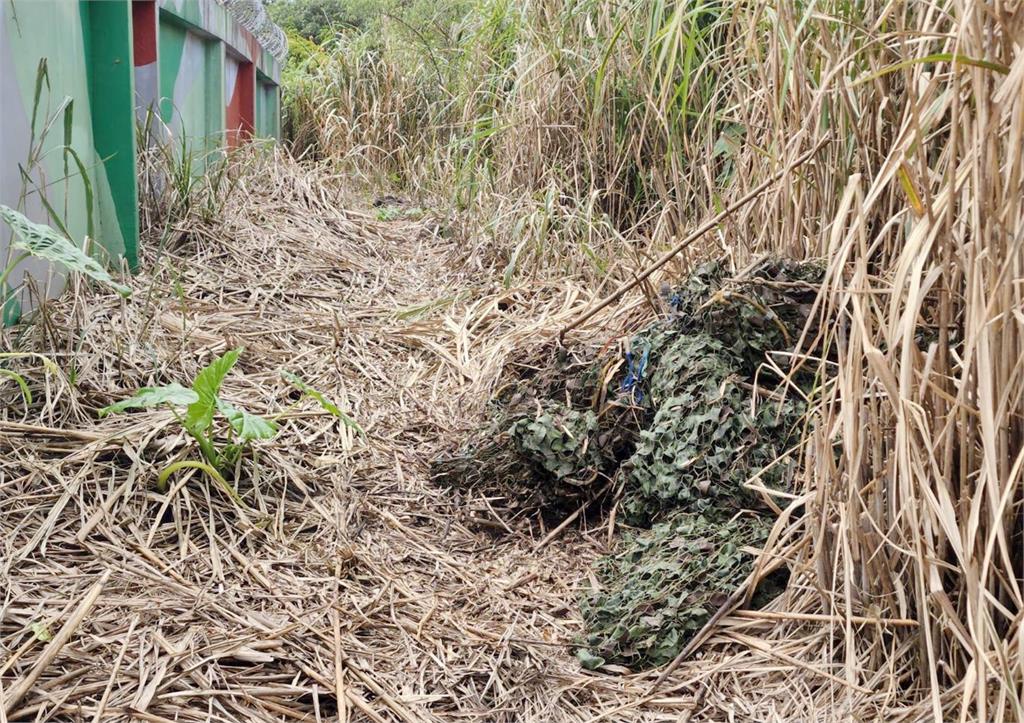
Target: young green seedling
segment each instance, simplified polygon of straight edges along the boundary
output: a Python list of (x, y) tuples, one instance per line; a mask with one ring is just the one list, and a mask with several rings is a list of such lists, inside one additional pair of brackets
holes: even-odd
[[(237, 348), (219, 357), (198, 373), (190, 388), (177, 383), (140, 389), (132, 396), (99, 410), (100, 417), (133, 409), (142, 409), (164, 406), (170, 408), (183, 428), (197, 443), (205, 461), (188, 460), (176, 462), (162, 471), (158, 478), (158, 486), (164, 490), (168, 477), (181, 468), (193, 468), (203, 471), (220, 486), (236, 503), (243, 504), (237, 492), (226, 481), (225, 476), (247, 446), (255, 440), (271, 440), (278, 434), (280, 427), (277, 421), (249, 413), (236, 407), (219, 396), (225, 377), (237, 361), (243, 349)], [(290, 372), (283, 372), (285, 378), (307, 396), (317, 401), (324, 409), (361, 434), (362, 428), (319, 392)], [(227, 443), (218, 446), (215, 442), (214, 420), (217, 412), (227, 421)]]
[[(238, 495), (223, 478), (227, 463), (247, 444), (257, 439), (272, 439), (278, 432), (278, 424), (239, 409), (219, 397), (219, 393), (225, 377), (237, 361), (242, 349), (238, 348), (224, 354), (198, 373), (190, 388), (174, 383), (158, 387), (147, 387), (138, 390), (133, 396), (99, 410), (100, 417), (136, 408), (169, 407), (184, 429), (198, 444), (205, 462), (178, 463), (169, 467), (160, 475), (159, 481), (161, 488), (173, 472), (185, 466), (201, 469), (223, 487), (234, 500), (239, 501)], [(219, 449), (214, 442), (213, 420), (218, 411), (226, 418), (233, 441)]]

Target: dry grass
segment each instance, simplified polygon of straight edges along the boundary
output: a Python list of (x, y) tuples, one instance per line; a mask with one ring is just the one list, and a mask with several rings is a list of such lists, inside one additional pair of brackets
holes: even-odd
[[(828, 143), (815, 160), (717, 227), (698, 252), (730, 258), (738, 267), (764, 250), (829, 260), (829, 279), (818, 305), (824, 337), (817, 340), (833, 362), (798, 354), (792, 359), (824, 370), (805, 454), (804, 495), (792, 501), (793, 534), (787, 560), (799, 583), (779, 609), (830, 619), (827, 633), (771, 632), (803, 660), (836, 677), (790, 693), (835, 717), (863, 719), (1024, 720), (1024, 484), (1021, 287), (1024, 280), (1024, 16), (1018, 3), (983, 3), (972, 0), (865, 2), (699, 4), (640, 0), (624, 8), (607, 3), (540, 0), (526, 3), (489, 2), (468, 21), (475, 39), (452, 57), (453, 78), (442, 101), (430, 107), (413, 74), (386, 56), (351, 83), (339, 81), (349, 102), (334, 104), (329, 84), (309, 124), (326, 132), (319, 147), (325, 154), (358, 166), (363, 149), (374, 148), (376, 162), (460, 200), (493, 224), (471, 237), (525, 278), (572, 274), (603, 280), (593, 259), (637, 267), (825, 138)], [(916, 626), (855, 625), (856, 617), (915, 620)], [(395, 107), (387, 115), (377, 117), (370, 101), (384, 89)], [(395, 148), (367, 118), (402, 130)]]
[[(783, 560), (798, 572), (788, 592), (767, 611), (734, 613), (722, 619), (698, 653), (653, 687), (660, 673), (582, 673), (570, 647), (581, 626), (575, 603), (591, 559), (607, 550), (608, 519), (592, 530), (569, 528), (552, 544), (539, 546), (546, 533), (525, 520), (500, 518), (501, 502), (437, 489), (426, 479), (429, 458), (475, 425), (509, 355), (543, 347), (601, 291), (574, 282), (521, 284), (508, 290), (458, 242), (445, 239), (436, 220), (377, 222), (323, 168), (303, 168), (282, 157), (244, 160), (219, 215), (203, 222), (201, 204), (152, 243), (131, 300), (79, 285), (45, 308), (40, 322), (17, 338), (22, 348), (43, 352), (64, 371), (48, 372), (25, 359), (36, 400), (24, 413), (11, 383), (0, 429), (3, 604), (0, 612), (6, 718), (189, 720), (436, 720), (539, 721), (718, 720), (917, 719), (928, 713), (927, 684), (917, 666), (919, 620), (864, 601), (844, 605), (821, 585), (814, 487), (788, 505), (770, 560)], [(166, 494), (154, 489), (155, 476), (167, 463), (197, 455), (165, 411), (97, 421), (94, 410), (146, 384), (188, 380), (212, 357), (240, 344), (247, 348), (225, 394), (254, 413), (278, 412), (293, 402), (278, 370), (290, 368), (329, 393), (366, 428), (365, 440), (310, 405), (293, 410), (282, 437), (259, 448), (239, 474), (244, 510), (199, 477), (179, 476)], [(604, 344), (652, 313), (641, 296), (592, 320), (575, 343)], [(955, 710), (964, 690), (954, 686), (937, 695), (942, 710)], [(45, 624), (54, 641), (36, 639), (33, 623)]]
[[(55, 359), (63, 373), (32, 372), (36, 402), (24, 413), (11, 382), (0, 428), (0, 578), (6, 583), (0, 615), (4, 696), (38, 679), (6, 717), (185, 719), (330, 719), (335, 705), (352, 720), (620, 721), (625, 720), (1022, 720), (1024, 583), (1022, 376), (1024, 197), (1024, 20), (1018, 6), (957, 1), (857, 5), (738, 4), (722, 17), (722, 44), (702, 61), (694, 121), (685, 137), (657, 136), (658, 129), (677, 128), (660, 92), (644, 96), (623, 135), (575, 91), (594, 75), (593, 54), (557, 73), (550, 57), (520, 57), (502, 132), (487, 136), (490, 232), (447, 238), (430, 221), (379, 223), (354, 210), (338, 178), (281, 160), (243, 177), (215, 221), (186, 220), (148, 260), (130, 302), (76, 286), (18, 344)], [(508, 355), (553, 340), (563, 325), (677, 234), (740, 196), (826, 137), (830, 141), (814, 161), (721, 224), (701, 251), (743, 260), (765, 249), (829, 259), (829, 278), (817, 308), (830, 360), (793, 356), (825, 369), (806, 446), (802, 490), (786, 499), (764, 564), (784, 562), (793, 573), (789, 590), (764, 613), (736, 612), (721, 619), (693, 660), (683, 661), (650, 693), (659, 673), (582, 674), (566, 647), (580, 627), (574, 603), (591, 559), (605, 549), (607, 528), (572, 530), (537, 551), (545, 531), (498, 517), (488, 500), (456, 497), (426, 482), (426, 460), (478, 417)], [(97, 422), (93, 410), (147, 382), (186, 381), (210, 357), (238, 344), (247, 348), (227, 395), (252, 411), (279, 411), (292, 402), (277, 370), (292, 368), (339, 399), (368, 432), (364, 441), (311, 407), (297, 410), (284, 435), (246, 464), (241, 489), (250, 509), (242, 512), (197, 478), (178, 478), (167, 495), (152, 488), (163, 464), (193, 453), (163, 412)], [(434, 159), (416, 140), (416, 122), (433, 134), (430, 118), (402, 112), (401, 76), (375, 74), (359, 87), (352, 106), (325, 105), (319, 118), (345, 158), (363, 155), (423, 179), (452, 160), (474, 164), (485, 156), (459, 151)], [(710, 158), (725, 126), (736, 132), (730, 181), (715, 164), (650, 168), (649, 206), (628, 209), (622, 171), (662, 158)], [(639, 293), (573, 336), (573, 344), (603, 344), (650, 314)], [(637, 46), (624, 43), (603, 77), (629, 82)], [(579, 13), (572, 29), (615, 28), (614, 17)], [(458, 166), (438, 175), (453, 198), (469, 187)], [(63, 649), (33, 639), (31, 623), (46, 623)], [(475, 123), (473, 114), (442, 126), (447, 150), (451, 129)], [(87, 615), (76, 612), (100, 580), (104, 583)], [(558, 21), (558, 4), (527, 5)]]
[[(300, 168), (282, 157), (245, 170), (215, 222), (184, 219), (169, 231), (163, 252), (150, 252), (131, 300), (79, 285), (45, 308), (42, 320), (20, 340), (23, 346), (45, 352), (63, 371), (28, 370), (36, 400), (23, 414), (13, 383), (6, 388), (0, 514), (3, 526), (2, 681), (7, 719), (274, 720), (448, 720), (525, 721), (674, 720), (683, 713), (713, 718), (723, 711), (787, 721), (824, 707), (835, 665), (805, 660), (829, 635), (818, 619), (728, 618), (702, 663), (684, 665), (648, 697), (656, 673), (612, 675), (581, 673), (570, 646), (581, 627), (575, 602), (591, 559), (606, 550), (607, 528), (566, 532), (552, 544), (538, 546), (546, 532), (525, 520), (501, 519), (499, 502), (438, 490), (426, 479), (428, 459), (479, 421), (482, 405), (509, 354), (546, 345), (593, 293), (572, 283), (502, 289), (430, 221), (379, 223), (353, 209), (337, 178)], [(240, 344), (247, 348), (225, 394), (252, 412), (277, 412), (293, 402), (277, 370), (294, 369), (338, 400), (367, 430), (365, 441), (335, 419), (307, 406), (293, 412), (282, 436), (258, 449), (239, 476), (245, 510), (199, 477), (181, 476), (162, 494), (153, 484), (165, 464), (198, 454), (167, 412), (143, 412), (98, 422), (94, 410), (146, 384), (189, 379), (212, 357)], [(634, 325), (650, 312), (637, 302), (595, 321), (609, 329)], [(798, 632), (783, 648), (757, 640)], [(33, 623), (55, 635), (49, 643), (34, 636)], [(762, 693), (737, 697), (754, 679)]]
[[(601, 544), (581, 537), (533, 554), (538, 532), (520, 521), (514, 534), (494, 538), (474, 520), (491, 514), (487, 500), (455, 498), (426, 482), (427, 459), (474, 419), (509, 350), (549, 338), (586, 294), (575, 287), (502, 290), (481, 275), (430, 221), (377, 223), (355, 209), (327, 174), (307, 172), (280, 157), (244, 172), (215, 223), (186, 218), (170, 230), (162, 252), (152, 243), (130, 300), (78, 285), (47, 306), (37, 326), (22, 332), (21, 347), (41, 350), (63, 370), (55, 374), (22, 362), (36, 396), (24, 413), (14, 383), (5, 387), (0, 493), (2, 681), (6, 718), (237, 720), (328, 719), (347, 709), (349, 720), (583, 720), (599, 700), (613, 698), (628, 682), (580, 674), (567, 644), (579, 628), (574, 602), (586, 561)], [(225, 386), (226, 397), (253, 412), (278, 412), (293, 402), (278, 370), (296, 370), (350, 411), (367, 432), (365, 441), (314, 406), (291, 411), (284, 435), (258, 449), (239, 475), (244, 510), (200, 477), (178, 476), (165, 494), (155, 490), (155, 476), (166, 464), (198, 454), (167, 411), (144, 412), (98, 421), (94, 410), (147, 384), (188, 380), (212, 357), (241, 344), (246, 352)], [(56, 635), (49, 644), (33, 635), (33, 623)], [(81, 615), (72, 615), (89, 590), (94, 598)], [(465, 299), (436, 303), (462, 291)]]

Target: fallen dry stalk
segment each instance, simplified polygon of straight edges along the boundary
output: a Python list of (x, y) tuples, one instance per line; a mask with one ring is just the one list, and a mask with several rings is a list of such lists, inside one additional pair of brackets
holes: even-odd
[(90, 612), (102, 593), (105, 585), (110, 576), (109, 570), (101, 576), (86, 593), (77, 607), (58, 632), (47, 644), (25, 677), (16, 683), (4, 696), (3, 707), (6, 714), (10, 715), (18, 704), (33, 687), (36, 682), (60, 653)]
[(815, 156), (829, 140), (827, 135), (817, 142), (815, 146), (779, 171), (756, 186), (742, 197), (731, 203), (722, 211), (704, 223), (669, 250), (647, 266), (630, 280), (622, 284), (614, 291), (574, 318), (559, 331), (559, 342), (563, 344), (566, 333), (578, 327), (615, 302), (622, 298), (626, 293), (640, 285), (669, 262), (700, 239), (709, 231), (720, 225), (724, 220), (756, 199), (768, 189), (785, 178), (794, 170)]

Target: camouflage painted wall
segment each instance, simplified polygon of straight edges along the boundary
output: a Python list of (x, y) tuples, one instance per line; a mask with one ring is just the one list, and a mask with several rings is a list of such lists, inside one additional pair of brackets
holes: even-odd
[[(81, 244), (89, 237), (93, 254), (115, 262), (121, 256), (134, 268), (138, 258), (138, 204), (136, 174), (136, 127), (155, 109), (163, 136), (185, 137), (192, 148), (213, 152), (251, 136), (277, 137), (279, 126), (279, 79), (286, 46), (281, 31), (270, 23), (258, 0), (2, 0), (0, 10), (0, 203), (23, 211), (35, 221), (48, 223)], [(61, 280), (47, 264), (28, 259), (10, 279), (13, 288), (30, 276), (45, 295), (59, 290)], [(0, 260), (10, 259), (10, 230), (0, 228)], [(15, 301), (22, 304), (29, 299), (24, 289)], [(13, 307), (9, 304), (4, 316), (8, 322)]]
[[(158, 107), (161, 120), (173, 136), (185, 135), (197, 150), (209, 150), (226, 144), (235, 145), (248, 135), (276, 137), (279, 123), (257, 123), (257, 94), (273, 95), (273, 108), (278, 108), (278, 86), (285, 45), (279, 29), (271, 23), (256, 0), (135, 0), (136, 17), (145, 16), (145, 29), (136, 21), (137, 46), (155, 47), (155, 52), (136, 55), (136, 89), (141, 113), (150, 107)], [(267, 88), (257, 85), (257, 74)], [(265, 45), (270, 43), (277, 55), (271, 52)]]

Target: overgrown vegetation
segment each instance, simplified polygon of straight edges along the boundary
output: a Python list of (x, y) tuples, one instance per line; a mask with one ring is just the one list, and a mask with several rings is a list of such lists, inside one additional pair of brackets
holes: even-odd
[[(50, 111), (50, 99), (43, 96), (50, 93), (50, 73), (47, 59), (42, 57), (36, 69), (27, 157), (18, 167), (22, 181), (17, 208), (0, 205), (0, 221), (5, 226), (4, 233), (9, 233), (10, 248), (5, 268), (0, 272), (0, 326), (16, 323), (22, 312), (20, 296), (29, 278), (25, 275), (19, 284), (11, 283), (24, 262), (33, 257), (51, 262), (64, 271), (80, 273), (108, 285), (127, 297), (132, 289), (113, 278), (104, 266), (89, 254), (105, 251), (95, 245), (95, 216), (96, 210), (94, 192), (85, 164), (73, 145), (75, 122), (75, 107), (73, 98), (65, 97)], [(79, 194), (83, 200), (85, 238), (79, 242), (70, 231), (69, 200)], [(63, 161), (63, 176), (47, 180), (44, 165), (47, 156), (59, 152)], [(32, 222), (22, 212), (29, 201), (39, 205), (50, 224)], [(57, 128), (62, 129), (61, 143), (54, 143), (51, 136)]]
[[(768, 250), (790, 258), (824, 258), (823, 291), (802, 310), (817, 322), (793, 333), (792, 355), (774, 358), (793, 404), (808, 404), (804, 442), (770, 472), (806, 480), (809, 498), (789, 511), (803, 521), (774, 542), (807, 583), (787, 596), (786, 607), (816, 614), (916, 621), (917, 629), (846, 626), (822, 635), (823, 648), (845, 657), (846, 686), (876, 686), (875, 671), (888, 671), (904, 698), (947, 718), (1022, 717), (1020, 661), (1012, 653), (1024, 591), (1019, 470), (1024, 441), (1019, 422), (1021, 332), (1017, 319), (1022, 213), (1020, 49), (1024, 18), (967, 0), (929, 3), (692, 3), (640, 0), (619, 7), (587, 0), (481, 1), (437, 43), (411, 43), (394, 24), (384, 23), (372, 40), (349, 34), (328, 48), (320, 65), (289, 90), (288, 113), (296, 148), (382, 184), (404, 189), (464, 211), (467, 241), (510, 287), (520, 280), (574, 275), (597, 282), (620, 277), (701, 221), (722, 210), (805, 152), (818, 147), (814, 160), (731, 213), (680, 262), (714, 254), (736, 268)], [(704, 345), (707, 357), (686, 380), (690, 397), (724, 379), (728, 399), (743, 393), (717, 364), (730, 342)], [(713, 423), (683, 427), (666, 414), (663, 433), (647, 436), (644, 456), (654, 461), (663, 439), (702, 438)], [(763, 449), (727, 423), (722, 433), (757, 465), (785, 449)], [(654, 500), (681, 497), (661, 492), (673, 477), (665, 470), (645, 480)], [(815, 396), (802, 400), (795, 370), (815, 382)], [(703, 463), (706, 479), (721, 473), (720, 461)]]
[(7, 280), (23, 261), (32, 256), (55, 263), (64, 270), (81, 273), (116, 290), (124, 296), (130, 295), (132, 288), (115, 280), (100, 263), (91, 257), (69, 239), (49, 226), (32, 222), (19, 212), (0, 204), (0, 220), (12, 231), (11, 246), (19, 252), (0, 274), (0, 304), (6, 305), (17, 292), (13, 289), (7, 292)]
[[(337, 0), (278, 0), (273, 11), (292, 33), (294, 58), (286, 73), (286, 125), (295, 155), (450, 216), (474, 284), (509, 290), (426, 330), (414, 324), (467, 298), (461, 289), (427, 300), (391, 294), (397, 310), (374, 308), (383, 278), (367, 272), (398, 258), (414, 266), (416, 255), (382, 256), (347, 228), (332, 199), (288, 179), (260, 199), (290, 207), (285, 239), (313, 238), (288, 280), (317, 276), (317, 293), (286, 297), (285, 283), (267, 284), (262, 257), (276, 253), (252, 215), (243, 226), (246, 245), (214, 247), (218, 279), (192, 283), (197, 299), (244, 298), (256, 286), (298, 351), (315, 338), (318, 356), (402, 400), (411, 386), (457, 417), (455, 380), (489, 378), (470, 362), (474, 339), (507, 331), (514, 293), (557, 299), (564, 311), (601, 297), (710, 218), (715, 221), (665, 268), (662, 297), (643, 283), (625, 321), (645, 318), (620, 340), (608, 317), (571, 329), (533, 329), (551, 343), (517, 351), (489, 405), (487, 426), (435, 464), (436, 479), (483, 498), (500, 528), (539, 511), (546, 524), (582, 519), (595, 546), (592, 522), (625, 532), (581, 596), (580, 661), (589, 668), (657, 665), (675, 659), (725, 604), (772, 602), (760, 618), (749, 608), (726, 621), (713, 645), (749, 665), (745, 675), (698, 662), (672, 695), (693, 695), (689, 717), (707, 696), (721, 705), (704, 719), (743, 718), (713, 686), (728, 677), (734, 690), (771, 679), (775, 698), (756, 711), (771, 719), (1024, 720), (1021, 619), (1024, 614), (1024, 317), (1023, 14), (1014, 6), (966, 0), (704, 2), (565, 0), (385, 3)], [(421, 509), (403, 505), (404, 517), (373, 508), (383, 534), (400, 529), (409, 548), (358, 578), (375, 634), (407, 636), (373, 648), (367, 635), (357, 641), (378, 666), (418, 640), (456, 640), (449, 632), (430, 631), (437, 603), (480, 588), (461, 580), (455, 595), (418, 594), (458, 566), (419, 529)], [(525, 718), (509, 702), (525, 688), (506, 646), (484, 671), (467, 665), (439, 707), (464, 698)], [(213, 166), (198, 191), (191, 169), (172, 177), (166, 205), (181, 219), (209, 221), (220, 184)], [(72, 481), (62, 476), (30, 518), (46, 521), (41, 534), (12, 525), (31, 553), (68, 502)], [(432, 561), (428, 582), (382, 597), (379, 580), (414, 557)], [(19, 444), (14, 500), (37, 502), (41, 477), (31, 445)], [(393, 491), (407, 461), (396, 443), (363, 469)], [(347, 328), (326, 300), (350, 283), (367, 299)], [(510, 614), (566, 631), (531, 600)], [(409, 688), (441, 688), (422, 657), (406, 667), (421, 676)], [(575, 703), (601, 683), (591, 676), (558, 690)], [(122, 357), (102, 346), (94, 362), (122, 377)], [(339, 505), (320, 516), (347, 531), (353, 506)], [(339, 337), (365, 328), (381, 337), (373, 350)], [(121, 453), (107, 433), (93, 447), (106, 464)], [(218, 296), (234, 266), (258, 269)], [(512, 343), (490, 347), (482, 367), (495, 368)], [(65, 549), (79, 550), (81, 519), (73, 517)], [(77, 400), (66, 399), (60, 420), (82, 418)], [(525, 575), (500, 589), (504, 596), (538, 577)], [(384, 206), (377, 221), (401, 221), (400, 211)], [(335, 610), (336, 571), (322, 609)], [(625, 709), (603, 699), (597, 719)], [(789, 575), (788, 585), (764, 576), (769, 568)], [(382, 688), (372, 703), (402, 701)], [(616, 698), (640, 676), (613, 683)], [(206, 560), (173, 540), (193, 565)], [(535, 676), (535, 649), (520, 658)], [(188, 337), (184, 314), (169, 327)], [(398, 348), (384, 374), (374, 366)], [(396, 424), (387, 445), (410, 432)], [(328, 218), (310, 234), (308, 217)], [(428, 346), (442, 361), (415, 355)], [(235, 311), (228, 323), (254, 323)], [(544, 720), (546, 700), (530, 712)]]

